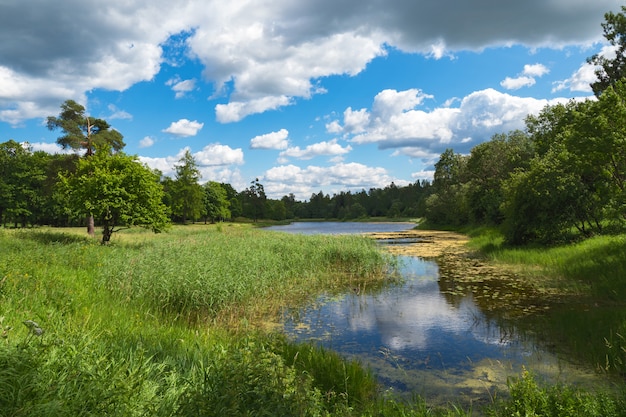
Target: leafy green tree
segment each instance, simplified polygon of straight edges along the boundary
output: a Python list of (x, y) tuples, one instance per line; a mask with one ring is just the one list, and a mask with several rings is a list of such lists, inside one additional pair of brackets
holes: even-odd
[(426, 206), (425, 215), (428, 221), (437, 224), (443, 224), (458, 225), (467, 223), (468, 219), (468, 213), (466, 205), (466, 195), (467, 189), (465, 175), (465, 169), (467, 161), (467, 157), (456, 153), (451, 149), (447, 149), (441, 156), (439, 160), (435, 165), (435, 169), (433, 185), (434, 193), (426, 199)]
[(609, 59), (599, 54), (595, 54), (586, 61), (598, 67), (595, 72), (598, 80), (590, 84), (595, 95), (599, 97), (609, 86), (613, 85), (618, 81), (626, 77), (626, 17), (624, 14), (626, 11), (626, 6), (622, 6), (622, 12), (618, 13), (609, 12), (605, 14), (605, 21), (602, 25), (605, 39), (615, 48), (615, 58)]
[[(50, 131), (60, 129), (64, 135), (57, 139), (57, 143), (65, 149), (71, 148), (76, 151), (81, 150), (85, 151), (85, 157), (91, 157), (97, 148), (104, 149), (108, 151), (119, 151), (124, 148), (123, 136), (117, 130), (111, 129), (111, 127), (105, 120), (92, 117), (85, 114), (85, 108), (81, 105), (73, 100), (66, 100), (61, 106), (61, 112), (58, 117), (51, 116), (47, 118), (47, 126)], [(94, 236), (95, 230), (93, 214), (87, 213), (87, 230), (89, 235)]]
[(112, 155), (104, 151), (98, 151), (92, 157), (79, 159), (75, 173), (61, 174), (61, 185), (67, 194), (72, 208), (80, 213), (92, 213), (103, 229), (102, 244), (108, 244), (113, 233), (125, 228), (137, 225), (159, 232), (165, 229), (169, 223), (167, 209), (163, 202), (163, 189), (156, 174), (146, 166), (140, 163), (136, 157), (126, 155), (120, 152)]
[(585, 112), (577, 112), (575, 119), (575, 127), (568, 140), (569, 147), (581, 155), (582, 174), (587, 182), (593, 182), (590, 188), (594, 193), (598, 202), (606, 209), (605, 213), (609, 219), (621, 222), (626, 221), (626, 80), (621, 80), (606, 89), (597, 101), (589, 101)]
[(265, 217), (265, 206), (267, 198), (262, 184), (260, 183), (257, 177), (251, 184), (242, 194), (244, 215), (251, 217), (255, 222), (259, 219)]
[(188, 149), (176, 167), (176, 178), (171, 184), (172, 214), (180, 219), (183, 224), (189, 220), (194, 221), (200, 218), (203, 214), (205, 206), (205, 191), (199, 183), (201, 176), (194, 157)]
[(36, 191), (32, 187), (32, 182), (31, 178), (40, 174), (38, 169), (34, 172), (30, 171), (38, 167), (31, 166), (31, 159), (32, 155), (29, 149), (23, 145), (13, 140), (8, 141), (0, 144), (0, 216), (5, 222), (9, 219), (15, 222), (16, 227), (20, 218), (25, 223), (24, 219), (32, 214), (31, 207), (32, 200), (36, 195)]
[(551, 243), (564, 239), (569, 232), (570, 228), (576, 226), (583, 232), (589, 211), (587, 206), (589, 202), (586, 187), (577, 171), (577, 157), (571, 153), (562, 144), (553, 148), (544, 156), (533, 159), (528, 170), (520, 170), (512, 174), (510, 179), (504, 183), (506, 199), (504, 205), (506, 217), (503, 227), (506, 240), (513, 244), (524, 244), (535, 241)]
[(221, 184), (213, 181), (209, 181), (204, 185), (205, 197), (205, 215), (213, 222), (220, 220), (222, 221), (231, 217), (230, 206), (230, 201), (228, 200), (227, 191), (223, 188)]
[(282, 200), (275, 200), (267, 199), (266, 202), (266, 209), (267, 217), (273, 220), (277, 220), (278, 221), (287, 219), (287, 213), (286, 206)]
[(500, 224), (504, 218), (500, 208), (504, 200), (502, 186), (503, 182), (508, 179), (512, 172), (516, 169), (527, 167), (534, 154), (532, 143), (528, 135), (521, 131), (515, 131), (508, 134), (497, 134), (489, 141), (481, 143), (472, 149), (466, 165), (466, 178), (468, 182), (467, 193), (467, 204), (470, 220), (476, 223), (483, 223)]

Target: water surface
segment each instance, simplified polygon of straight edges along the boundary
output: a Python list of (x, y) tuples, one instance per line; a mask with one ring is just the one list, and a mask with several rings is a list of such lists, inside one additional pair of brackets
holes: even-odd
[[(323, 296), (310, 305), (300, 310), (287, 312), (284, 317), (284, 331), (296, 341), (313, 342), (334, 350), (348, 358), (359, 360), (375, 372), (383, 388), (401, 394), (420, 394), (431, 402), (486, 403), (494, 396), (506, 391), (507, 378), (527, 369), (552, 382), (592, 384), (597, 378), (592, 369), (571, 362), (566, 355), (559, 355), (554, 343), (540, 344), (532, 337), (522, 335), (512, 325), (500, 326), (504, 322), (491, 314), (487, 317), (475, 302), (471, 292), (463, 296), (450, 297), (440, 286), (438, 264), (415, 257), (400, 257), (402, 282), (386, 286), (373, 292), (351, 290), (339, 296)], [(353, 224), (357, 233), (390, 230), (386, 227), (404, 227), (398, 224), (358, 223), (296, 223), (291, 227), (281, 226), (284, 230), (296, 233), (338, 233), (347, 233)]]
[(416, 223), (406, 222), (295, 222), (286, 225), (272, 226), (266, 228), (267, 230), (280, 231), (302, 234), (357, 234), (379, 232), (392, 232), (409, 230), (415, 227)]

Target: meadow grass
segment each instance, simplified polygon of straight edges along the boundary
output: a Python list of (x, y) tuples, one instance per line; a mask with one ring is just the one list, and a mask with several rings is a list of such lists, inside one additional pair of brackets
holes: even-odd
[(546, 285), (559, 285), (563, 288), (582, 293), (607, 301), (623, 301), (626, 295), (626, 235), (611, 235), (597, 236), (573, 243), (548, 247), (543, 246), (511, 247), (505, 246), (503, 237), (496, 229), (480, 228), (467, 231), (471, 238), (469, 245), (487, 256), (491, 261), (516, 266), (527, 275), (539, 280), (537, 284), (542, 285), (541, 277)]
[(527, 318), (516, 325), (522, 328), (528, 328), (530, 332), (544, 331), (561, 341), (561, 347), (571, 355), (594, 365), (599, 371), (622, 375), (626, 374), (626, 310), (623, 303), (626, 298), (626, 235), (609, 235), (597, 236), (573, 243), (553, 246), (506, 247), (502, 235), (494, 228), (477, 228), (465, 231), (471, 236), (470, 246), (484, 255), (492, 262), (503, 264), (516, 270), (536, 288), (546, 293), (558, 294), (563, 304), (562, 309), (557, 305), (544, 315), (536, 318)]
[(0, 416), (194, 416), (283, 415), (287, 416), (372, 415), (381, 407), (397, 410), (387, 415), (417, 415), (414, 407), (378, 398), (374, 376), (357, 362), (341, 360), (335, 353), (307, 345), (297, 345), (280, 336), (259, 330), (257, 324), (278, 314), (281, 308), (308, 299), (323, 291), (384, 279), (389, 260), (369, 239), (349, 237), (303, 237), (253, 230), (249, 227), (179, 227), (166, 234), (152, 235), (132, 230), (117, 236), (114, 244), (105, 247), (76, 230), (0, 230)]
[[(169, 233), (153, 235), (137, 228), (118, 233), (110, 246), (102, 246), (97, 239), (86, 238), (82, 229), (0, 230), (0, 416), (248, 416), (252, 415), (305, 416), (465, 416), (473, 413), (455, 407), (432, 409), (420, 397), (408, 402), (386, 397), (379, 392), (373, 374), (357, 362), (341, 359), (337, 354), (309, 344), (295, 344), (279, 334), (265, 331), (263, 324), (276, 319), (284, 307), (293, 307), (324, 292), (340, 291), (389, 279), (386, 269), (394, 262), (369, 239), (351, 236), (298, 236), (253, 229), (250, 225), (176, 226)], [(521, 395), (524, 399), (543, 395), (544, 391), (538, 387)], [(597, 406), (611, 410), (618, 400), (610, 399)], [(509, 415), (510, 408), (493, 408), (493, 415)]]

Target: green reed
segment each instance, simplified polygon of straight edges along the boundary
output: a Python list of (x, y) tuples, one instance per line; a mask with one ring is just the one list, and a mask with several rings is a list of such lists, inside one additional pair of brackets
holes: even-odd
[(367, 239), (351, 237), (313, 236), (309, 237), (270, 232), (256, 229), (226, 228), (222, 231), (204, 228), (187, 230), (184, 234), (173, 235), (171, 239), (155, 241), (148, 245), (130, 246), (120, 245), (111, 249), (114, 255), (107, 259), (98, 275), (100, 284), (120, 299), (130, 303), (140, 303), (153, 310), (192, 321), (221, 318), (244, 318), (248, 320), (262, 314), (275, 313), (282, 307), (299, 302), (323, 290), (351, 285), (356, 282), (381, 279), (390, 260)]
[[(0, 416), (109, 415), (113, 416), (260, 415), (354, 415), (368, 405), (356, 393), (375, 386), (373, 376), (354, 363), (341, 361), (335, 353), (306, 348), (312, 359), (303, 364), (285, 356), (284, 351), (294, 348), (286, 340), (243, 328), (234, 334), (226, 325), (195, 324), (187, 318), (217, 317), (222, 310), (247, 318), (250, 309), (265, 313), (275, 311), (262, 307), (264, 303), (282, 305), (307, 298), (322, 290), (382, 278), (386, 257), (377, 252), (367, 239), (303, 238), (225, 227), (219, 228), (179, 228), (171, 233), (153, 236), (134, 232), (120, 235), (119, 243), (105, 247), (73, 230), (0, 230), (0, 379)], [(328, 367), (328, 363), (348, 371), (329, 376), (317, 368)], [(328, 386), (336, 387), (333, 395), (329, 395)]]

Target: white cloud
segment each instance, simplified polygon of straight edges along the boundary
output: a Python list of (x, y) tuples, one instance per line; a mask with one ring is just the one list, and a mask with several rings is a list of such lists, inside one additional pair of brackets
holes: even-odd
[(332, 141), (316, 143), (308, 146), (304, 149), (300, 149), (300, 147), (292, 147), (280, 153), (279, 158), (280, 161), (285, 162), (287, 158), (295, 158), (303, 160), (308, 160), (318, 156), (334, 156), (343, 155), (350, 152), (353, 148), (351, 146), (343, 147), (337, 143), (337, 139), (330, 140)]
[(203, 128), (204, 124), (197, 121), (191, 121), (187, 119), (181, 119), (176, 122), (172, 122), (168, 128), (162, 131), (179, 137), (187, 137), (194, 136)]
[(109, 103), (108, 108), (112, 113), (106, 118), (109, 120), (119, 119), (128, 120), (132, 120), (133, 116), (129, 113), (125, 111), (119, 109), (114, 105)]
[[(297, 199), (309, 199), (312, 193), (316, 193), (323, 189), (325, 193), (337, 193), (341, 191), (359, 191), (364, 188), (383, 188), (393, 182), (400, 186), (408, 185), (407, 181), (398, 180), (390, 176), (384, 168), (378, 167), (371, 167), (357, 163), (341, 163), (329, 167), (311, 166), (304, 168), (293, 165), (283, 165), (272, 168), (265, 172), (262, 180), (267, 194), (273, 198), (279, 198), (289, 192), (293, 192)], [(285, 189), (284, 184), (289, 184), (289, 191)]]
[(175, 98), (178, 99), (183, 97), (189, 92), (194, 90), (196, 85), (196, 80), (194, 79), (181, 80), (178, 76), (167, 81), (166, 85), (170, 86), (175, 93)]
[(532, 86), (536, 84), (536, 78), (541, 77), (546, 74), (550, 72), (548, 68), (542, 64), (536, 63), (538, 64), (529, 64), (525, 65), (523, 70), (522, 75), (514, 78), (506, 77), (500, 84), (503, 88), (510, 90), (515, 90), (519, 89), (523, 87), (528, 87)]
[(420, 170), (422, 171), (415, 172), (411, 174), (411, 176), (415, 181), (422, 180), (432, 181), (434, 179), (434, 175), (435, 171), (433, 170)]
[(50, 154), (70, 154), (74, 152), (72, 149), (63, 149), (59, 144), (55, 143), (35, 142), (37, 143), (28, 143), (33, 152), (39, 151), (43, 151)]
[(140, 140), (139, 145), (140, 148), (146, 148), (150, 147), (154, 145), (155, 141), (152, 137), (149, 136), (145, 136), (144, 138)]
[(387, 89), (382, 91), (375, 96), (372, 109), (373, 117), (388, 120), (393, 116), (403, 112), (414, 108), (419, 105), (427, 98), (432, 98), (432, 96), (428, 95), (417, 89), (411, 89), (399, 92), (392, 89)]
[(369, 121), (370, 116), (366, 109), (361, 109), (357, 111), (353, 111), (351, 107), (348, 107), (344, 112), (344, 125), (343, 130), (348, 133), (359, 133), (364, 131), (370, 120)]
[(524, 67), (523, 74), (528, 76), (535, 77), (541, 77), (544, 75), (548, 74), (550, 72), (548, 68), (542, 64), (536, 63), (538, 64), (526, 64)]
[[(411, 108), (412, 103), (420, 103), (420, 97), (429, 97), (417, 90), (407, 90), (393, 95), (385, 94), (381, 101), (380, 94), (376, 96), (372, 107), (377, 109), (371, 112), (368, 125), (363, 127), (363, 132), (345, 137), (352, 142), (360, 144), (375, 143), (382, 149), (396, 149), (395, 155), (403, 154), (413, 158), (427, 159), (434, 154), (440, 154), (445, 148), (454, 146), (461, 151), (467, 151), (476, 144), (489, 139), (495, 134), (524, 128), (524, 121), (528, 114), (536, 114), (547, 105), (565, 101), (565, 99), (546, 100), (513, 96), (491, 89), (487, 89), (474, 92), (463, 98), (457, 107), (441, 107), (426, 111)], [(374, 117), (375, 114), (383, 114), (385, 117)], [(396, 98), (398, 102), (394, 102), (392, 97)]]
[(526, 76), (519, 76), (521, 77), (514, 78), (506, 77), (500, 84), (503, 88), (510, 90), (515, 90), (519, 89), (523, 87), (528, 87), (534, 85), (536, 82), (535, 78)]
[[(213, 180), (215, 181), (229, 183), (235, 187), (245, 187), (245, 183), (241, 178), (241, 174), (238, 169), (233, 169), (231, 165), (240, 165), (244, 163), (242, 149), (233, 149), (228, 146), (219, 144), (211, 144), (206, 146), (200, 151), (192, 154), (201, 172), (203, 181)], [(179, 164), (180, 160), (190, 148), (186, 147), (179, 150), (177, 154), (164, 157), (151, 157), (139, 156), (139, 160), (153, 169), (158, 169), (165, 176), (174, 177), (176, 172), (175, 166)]]
[(274, 110), (280, 107), (293, 104), (292, 100), (286, 96), (269, 96), (258, 99), (255, 99), (247, 101), (241, 101), (231, 102), (227, 104), (218, 104), (215, 108), (217, 121), (221, 123), (226, 123), (237, 122), (250, 115), (264, 112), (268, 110)]
[(257, 136), (251, 139), (250, 144), (251, 149), (286, 149), (289, 143), (288, 138), (289, 132), (285, 129), (278, 130), (279, 131)]
[(240, 165), (244, 163), (244, 158), (242, 148), (233, 149), (226, 145), (216, 144), (211, 144), (206, 146), (200, 151), (193, 154), (196, 161), (199, 166), (214, 166), (233, 165), (231, 164)]
[[(564, 80), (553, 83), (554, 86), (551, 92), (557, 92), (563, 90), (568, 90), (574, 92), (584, 92), (589, 93), (593, 91), (590, 84), (596, 82), (598, 79), (595, 73), (597, 67), (586, 62), (581, 65), (577, 71), (572, 74), (572, 76)], [(615, 58), (615, 47), (608, 45), (603, 47), (599, 53), (599, 55), (611, 60)]]
[[(16, 125), (26, 119), (52, 114), (49, 109), (70, 97), (81, 98), (96, 88), (122, 92), (138, 82), (154, 80), (164, 62), (177, 63), (170, 55), (195, 59), (204, 66), (204, 77), (227, 96), (228, 103), (216, 108), (218, 119), (226, 122), (291, 104), (295, 98), (307, 98), (326, 90), (319, 82), (325, 77), (338, 74), (356, 75), (374, 58), (386, 55), (386, 47), (420, 53), (437, 59), (461, 50), (482, 50), (488, 47), (522, 44), (532, 48), (590, 44), (601, 39), (599, 27), (604, 13), (610, 10), (618, 11), (621, 3), (615, 0), (575, 1), (500, 1), (486, 6), (465, 1), (431, 2), (396, 0), (386, 3), (375, 0), (303, 0), (296, 2), (284, 0), (253, 2), (248, 1), (189, 0), (181, 4), (163, 0), (145, 2), (78, 0), (66, 0), (62, 9), (52, 2), (35, 0), (28, 2), (4, 2), (0, 22), (2, 67), (0, 77), (0, 119)], [(192, 90), (192, 79), (172, 84), (178, 97)], [(531, 68), (528, 76), (540, 76)], [(89, 16), (89, 25), (85, 26), (85, 16)], [(172, 43), (182, 33), (187, 35)], [(183, 46), (184, 50), (168, 51)], [(503, 26), (492, 22), (508, 22)]]

